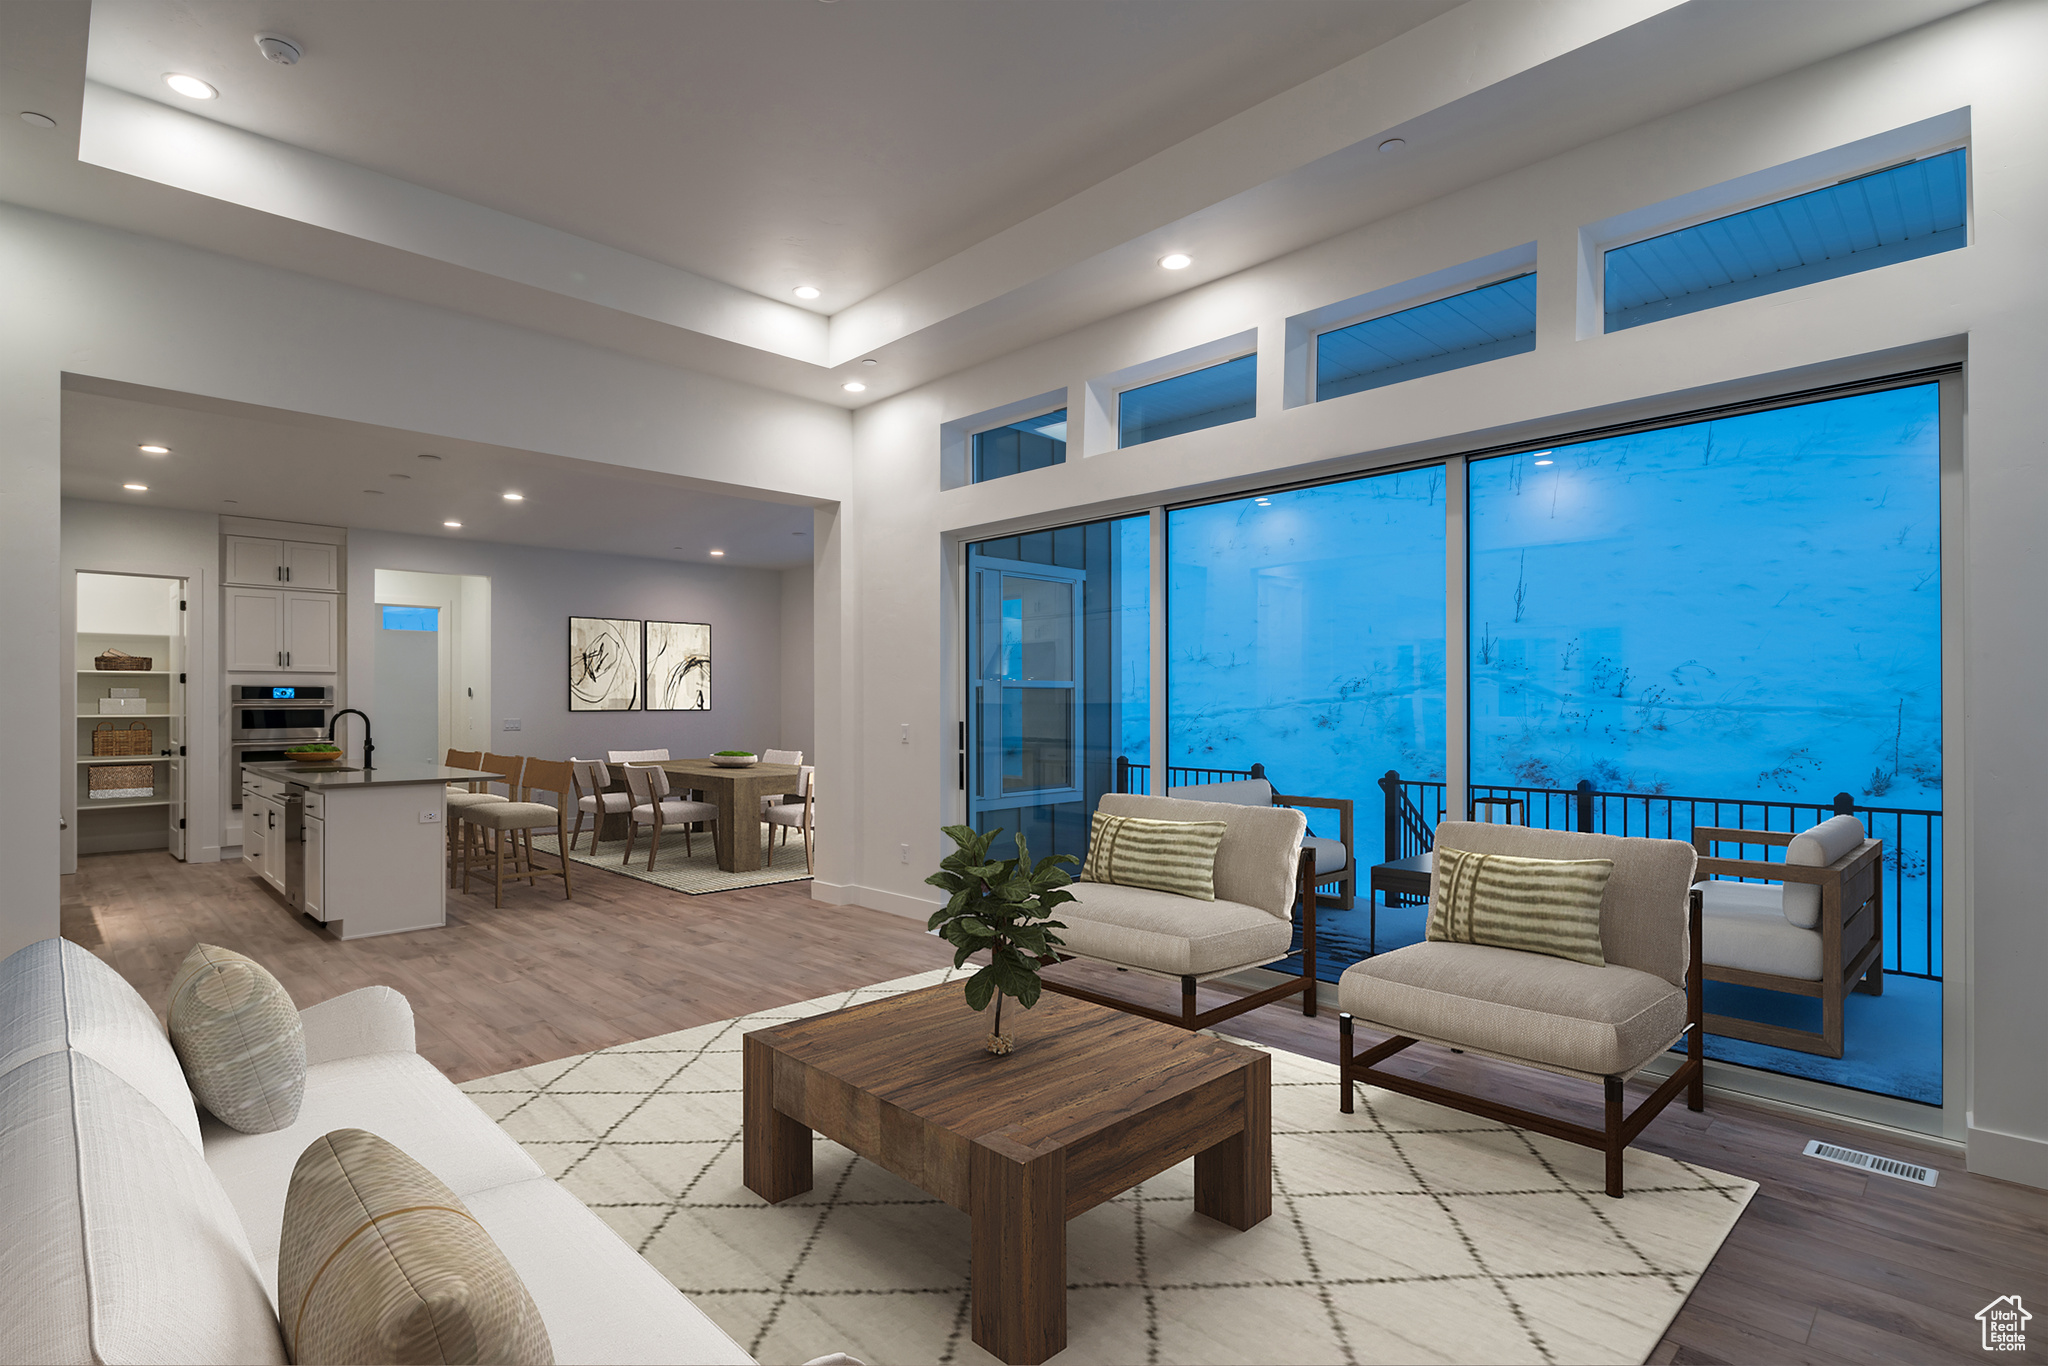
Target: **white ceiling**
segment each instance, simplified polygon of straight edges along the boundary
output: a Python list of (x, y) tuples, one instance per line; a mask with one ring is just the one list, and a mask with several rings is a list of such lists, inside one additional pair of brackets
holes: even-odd
[[(62, 409), (62, 493), (66, 498), (133, 503), (200, 512), (747, 568), (787, 568), (812, 563), (812, 508), (698, 489), (674, 476), (253, 407), (85, 381), (89, 388), (66, 386)], [(144, 443), (170, 446), (169, 456), (147, 457), (136, 449)], [(144, 494), (123, 490), (127, 481), (147, 484)], [(507, 490), (526, 495), (517, 505), (503, 500)], [(443, 527), (446, 518), (463, 522), (459, 531)]]
[[(784, 301), (799, 283), (823, 289), (814, 310), (830, 314), (1035, 214), (1171, 145), (1352, 58), (1451, 8), (1457, 0), (844, 0), (702, 0), (509, 3), (505, 0), (352, 0), (348, 3), (281, 3), (277, 0), (92, 0), (88, 79)], [(199, 106), (166, 90), (164, 71), (195, 73), (220, 89), (220, 99)], [(265, 62), (252, 42), (259, 31), (288, 35), (306, 54), (291, 68)]]

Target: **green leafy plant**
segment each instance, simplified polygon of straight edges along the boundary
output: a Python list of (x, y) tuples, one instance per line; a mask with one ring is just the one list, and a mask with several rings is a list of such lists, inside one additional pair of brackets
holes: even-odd
[(287, 753), (339, 753), (339, 746), (331, 743), (315, 743), (288, 747)]
[(1078, 899), (1063, 889), (1073, 879), (1059, 864), (1080, 862), (1072, 855), (1050, 855), (1033, 864), (1022, 832), (1014, 838), (1018, 857), (991, 861), (988, 849), (1004, 831), (977, 832), (965, 825), (942, 828), (958, 847), (925, 882), (951, 894), (946, 905), (931, 916), (927, 926), (956, 947), (955, 968), (962, 966), (974, 954), (987, 950), (991, 960), (965, 982), (966, 1003), (977, 1013), (996, 1001), (990, 1051), (1008, 1051), (1001, 1030), (1002, 997), (1013, 997), (1024, 1010), (1032, 1007), (1041, 995), (1040, 959), (1065, 942), (1051, 932), (1066, 925), (1049, 917), (1058, 905)]
[(716, 757), (753, 757), (753, 751), (735, 750), (722, 750), (714, 752)]

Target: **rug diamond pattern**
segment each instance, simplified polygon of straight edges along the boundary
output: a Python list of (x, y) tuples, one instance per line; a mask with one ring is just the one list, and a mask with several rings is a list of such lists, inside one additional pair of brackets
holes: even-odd
[[(1626, 1199), (1607, 1200), (1600, 1154), (1383, 1091), (1360, 1088), (1357, 1114), (1338, 1113), (1334, 1065), (1272, 1049), (1275, 1214), (1253, 1230), (1236, 1232), (1194, 1213), (1190, 1161), (1069, 1223), (1069, 1343), (1058, 1362), (1643, 1362), (1756, 1190), (1754, 1183), (1631, 1150)], [(829, 1140), (817, 1140), (814, 1191), (775, 1207), (764, 1204), (741, 1182), (741, 1038), (745, 1032), (961, 977), (938, 970), (472, 1082), (463, 1087), (555, 1176), (762, 1362), (800, 1361), (841, 1350), (877, 1366), (900, 1362), (992, 1363), (968, 1334), (968, 1219)]]

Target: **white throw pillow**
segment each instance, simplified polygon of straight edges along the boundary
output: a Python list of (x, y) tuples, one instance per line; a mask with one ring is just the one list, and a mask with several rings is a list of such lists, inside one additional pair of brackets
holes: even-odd
[[(1786, 849), (1785, 863), (1798, 866), (1825, 867), (1859, 847), (1865, 839), (1864, 827), (1854, 816), (1838, 815), (1795, 836)], [(1821, 913), (1821, 889), (1817, 884), (1788, 882), (1784, 884), (1783, 904), (1786, 921), (1799, 928), (1812, 929), (1819, 925)]]

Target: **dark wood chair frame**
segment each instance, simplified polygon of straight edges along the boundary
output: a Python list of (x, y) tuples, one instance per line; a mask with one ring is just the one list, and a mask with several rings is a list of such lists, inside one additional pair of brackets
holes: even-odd
[(1696, 890), (1688, 896), (1689, 961), (1686, 976), (1687, 1014), (1685, 1060), (1632, 1112), (1624, 1114), (1624, 1078), (1613, 1074), (1604, 1078), (1604, 1125), (1596, 1128), (1449, 1089), (1381, 1069), (1376, 1065), (1418, 1042), (1415, 1038), (1396, 1035), (1362, 1053), (1354, 1053), (1354, 1021), (1349, 1011), (1339, 1014), (1340, 1111), (1353, 1113), (1355, 1083), (1365, 1083), (1605, 1152), (1606, 1195), (1623, 1197), (1623, 1152), (1680, 1091), (1686, 1091), (1688, 1108), (1698, 1113), (1704, 1107), (1702, 897)]
[[(1296, 873), (1296, 896), (1302, 915), (1301, 975), (1205, 1011), (1197, 1011), (1198, 978), (1193, 975), (1181, 975), (1181, 1009), (1178, 1014), (1041, 975), (1043, 989), (1191, 1031), (1200, 1030), (1272, 1002), (1297, 994), (1301, 995), (1303, 1016), (1317, 1016), (1316, 937), (1316, 898), (1311, 851), (1302, 850)], [(1039, 960), (1042, 967), (1075, 960), (1077, 955), (1052, 953)], [(1107, 962), (1099, 959), (1086, 959), (1091, 962)], [(1057, 908), (1051, 918), (1059, 919)]]
[(1884, 946), (1882, 841), (1870, 838), (1831, 865), (1818, 867), (1713, 856), (1714, 846), (1727, 843), (1772, 846), (1789, 845), (1795, 833), (1701, 826), (1692, 832), (1700, 874), (1818, 885), (1821, 892), (1822, 977), (1812, 980), (1707, 964), (1706, 979), (1821, 999), (1822, 1029), (1816, 1032), (1719, 1015), (1705, 1017), (1709, 1033), (1836, 1058), (1843, 1057), (1845, 1000), (1850, 990), (1882, 995)]
[[(1316, 881), (1317, 899), (1331, 904), (1337, 909), (1350, 910), (1354, 907), (1357, 882), (1358, 853), (1354, 830), (1354, 804), (1352, 799), (1283, 795), (1276, 792), (1272, 799), (1275, 806), (1298, 808), (1305, 807), (1334, 810), (1340, 815), (1340, 840), (1346, 851), (1345, 867), (1337, 873)], [(1335, 895), (1323, 895), (1319, 889), (1333, 886), (1339, 889)]]

